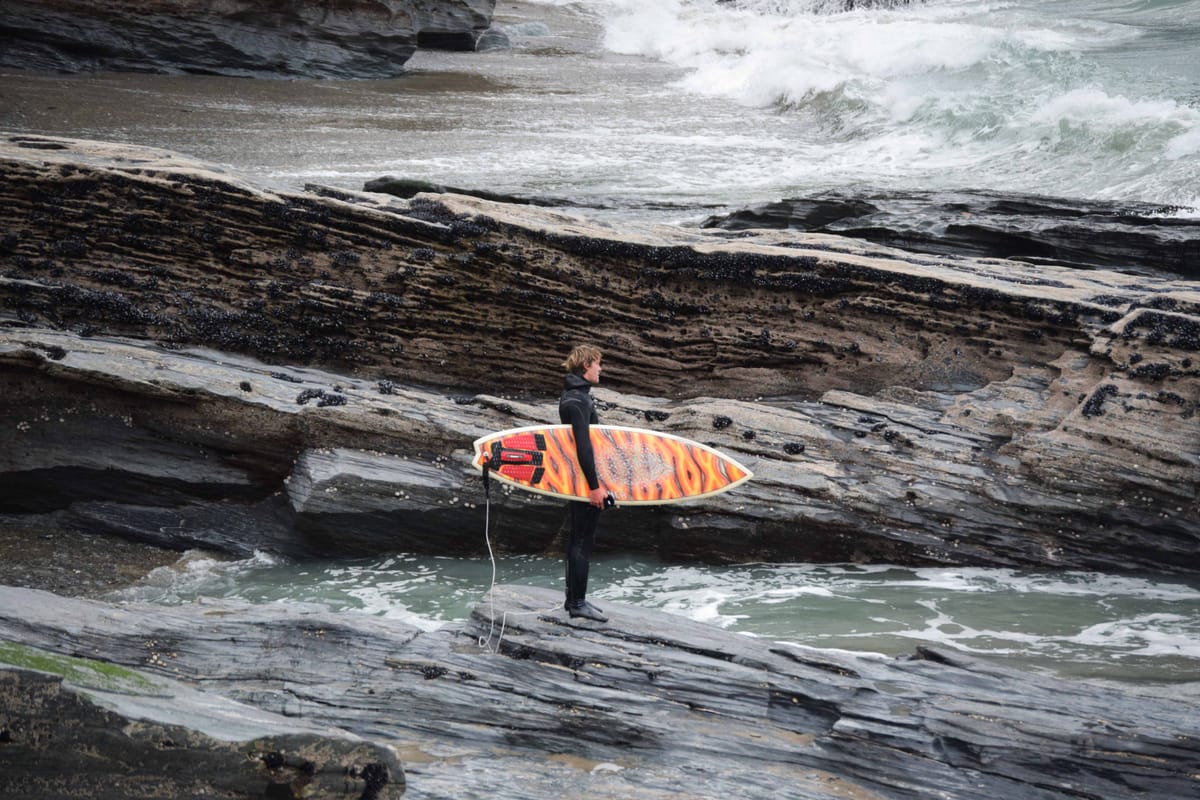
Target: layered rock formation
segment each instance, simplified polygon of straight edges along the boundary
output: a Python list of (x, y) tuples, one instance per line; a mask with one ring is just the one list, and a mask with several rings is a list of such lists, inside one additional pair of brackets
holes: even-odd
[(219, 709), (236, 700), (288, 718), (287, 726), (335, 726), (403, 752), (412, 797), (559, 798), (565, 791), (587, 798), (795, 798), (799, 800), (1017, 797), (1029, 800), (1132, 797), (1184, 798), (1199, 792), (1200, 723), (1189, 700), (1010, 671), (937, 648), (922, 648), (914, 658), (891, 661), (781, 645), (636, 607), (605, 604), (613, 622), (603, 625), (567, 620), (558, 591), (500, 586), (476, 606), (469, 621), (426, 633), (394, 620), (294, 606), (251, 606), (221, 601), (169, 608), (72, 600), (42, 592), (0, 587), (0, 638), (60, 654), (82, 652), (158, 683), (200, 684)]
[(318, 0), (232, 0), (50, 0), (46, 1), (12, 0), (0, 6), (0, 65), (25, 69), (64, 72), (103, 70), (216, 74), (233, 76), (371, 78), (396, 76), (418, 46), (471, 50), (490, 25), (495, 0), (349, 0), (341, 3)]
[(25, 797), (43, 800), (90, 799), (99, 797), (332, 798), (375, 800), (400, 797), (405, 789), (402, 765), (391, 745), (368, 742), (341, 729), (275, 714), (191, 687), (170, 678), (91, 659), (79, 658), (0, 641), (0, 797)]
[[(465, 463), (471, 440), (486, 431), (553, 419), (561, 355), (575, 340), (596, 339), (607, 351), (603, 419), (667, 430), (725, 448), (754, 470), (757, 479), (736, 493), (661, 511), (622, 509), (607, 543), (676, 558), (822, 560), (1195, 570), (1199, 565), (1200, 293), (1186, 281), (989, 260), (920, 256), (822, 235), (697, 231), (633, 226), (617, 231), (546, 211), (448, 195), (397, 198), (316, 188), (304, 195), (273, 194), (172, 153), (64, 140), (10, 136), (0, 148), (0, 297), (7, 319), (0, 343), (2, 412), (0, 510), (68, 527), (95, 526), (176, 547), (203, 545), (238, 553), (261, 547), (282, 552), (479, 551), (482, 487)], [(502, 547), (530, 552), (551, 545), (561, 519), (557, 504), (500, 495), (493, 520)]]
[(1086, 202), (1063, 199), (976, 192), (928, 192), (843, 194), (835, 193), (784, 200), (708, 219), (703, 226), (733, 231), (766, 228), (825, 233), (856, 238), (924, 253), (1018, 259), (1038, 263), (1067, 264), (1084, 268), (1100, 267), (1145, 274), (1178, 275), (1194, 280), (1200, 277), (1200, 221), (1177, 215), (1181, 209), (1140, 203)]
[[(69, 140), (4, 136), (0, 156), (0, 525), (107, 532), (172, 548), (343, 554), (410, 550), (451, 554), (483, 551), (483, 488), (466, 461), (471, 440), (490, 430), (553, 419), (562, 351), (581, 338), (606, 348), (606, 385), (596, 391), (605, 421), (660, 428), (717, 445), (754, 469), (756, 479), (732, 494), (662, 510), (616, 509), (603, 537), (608, 547), (655, 550), (670, 559), (839, 560), (1196, 571), (1198, 547), (1200, 292), (1188, 281), (983, 259), (923, 256), (819, 234), (600, 226), (546, 211), (447, 194), (401, 198), (312, 187), (306, 194), (272, 193), (174, 153)], [(998, 669), (933, 647), (895, 662), (785, 647), (631, 607), (607, 607), (612, 624), (571, 623), (553, 592), (499, 586), (464, 623), (428, 633), (391, 620), (306, 607), (208, 602), (179, 608), (119, 606), (0, 586), (0, 793), (76, 798), (111, 790), (218, 796), (395, 796), (407, 784), (420, 796), (558, 797), (568, 785), (591, 797), (764, 797), (831, 798), (1192, 796), (1200, 739), (1193, 702)], [(529, 551), (551, 547), (561, 518), (560, 505), (493, 489), (490, 534), (501, 549)]]

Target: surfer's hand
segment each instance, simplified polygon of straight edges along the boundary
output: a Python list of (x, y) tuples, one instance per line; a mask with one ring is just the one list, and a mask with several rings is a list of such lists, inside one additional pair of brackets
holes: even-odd
[(589, 495), (589, 504), (598, 508), (603, 508), (607, 491), (602, 487), (590, 490)]

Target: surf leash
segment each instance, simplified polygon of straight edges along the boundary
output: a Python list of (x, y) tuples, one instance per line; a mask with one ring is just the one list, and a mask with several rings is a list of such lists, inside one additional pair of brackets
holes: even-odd
[[(485, 540), (491, 565), (491, 585), (488, 593), (490, 626), (486, 639), (483, 635), (478, 638), (478, 645), (491, 653), (496, 654), (500, 651), (509, 615), (538, 615), (550, 613), (557, 610), (557, 606), (535, 611), (515, 612), (503, 611), (499, 634), (496, 636), (496, 617), (495, 604), (497, 569), (497, 563), (490, 537), (490, 462), (484, 462), (482, 469), (485, 494)], [(491, 646), (494, 635), (496, 639), (495, 647)]]
[(490, 538), (490, 462), (484, 462), (482, 469), (483, 482), (485, 493), (485, 540), (491, 564), (491, 584), (488, 594), (490, 605), (490, 626), (487, 638), (479, 637), (479, 644), (490, 652), (499, 652), (499, 641), (495, 650), (490, 646), (495, 627), (495, 591), (497, 571), (497, 566)]

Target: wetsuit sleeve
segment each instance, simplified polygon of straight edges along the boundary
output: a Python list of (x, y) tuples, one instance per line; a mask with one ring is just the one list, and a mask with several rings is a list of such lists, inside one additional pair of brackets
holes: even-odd
[(600, 486), (595, 467), (594, 454), (590, 438), (590, 426), (591, 420), (585, 414), (583, 409), (576, 403), (568, 403), (564, 408), (575, 439), (577, 456), (581, 468), (590, 489), (596, 489)]

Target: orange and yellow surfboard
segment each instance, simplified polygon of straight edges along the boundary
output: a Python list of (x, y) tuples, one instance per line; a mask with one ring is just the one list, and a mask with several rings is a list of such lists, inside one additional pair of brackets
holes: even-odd
[[(752, 478), (752, 472), (735, 460), (706, 445), (670, 434), (623, 426), (593, 425), (590, 430), (598, 478), (619, 504), (634, 505), (665, 504), (706, 497), (731, 489)], [(512, 429), (484, 436), (474, 442), (474, 465), (481, 470), (487, 465), (491, 477), (528, 491), (570, 499), (586, 499), (589, 489), (577, 461), (572, 428), (568, 425), (549, 425)]]

